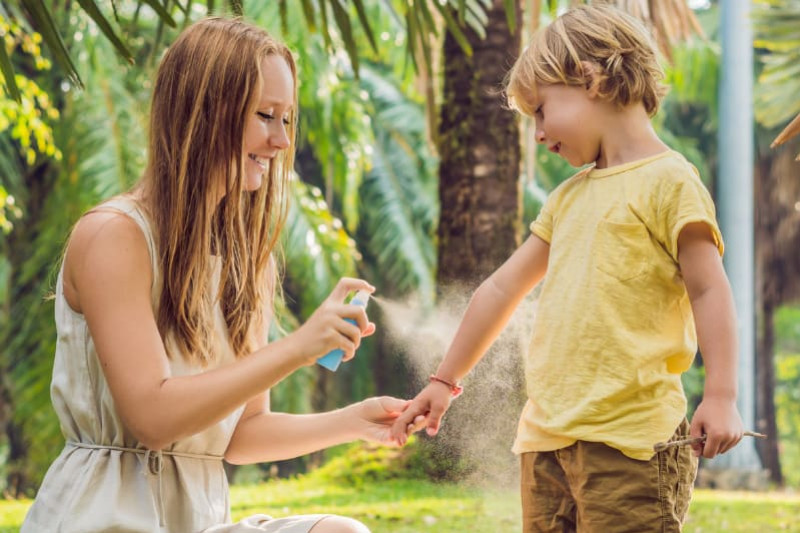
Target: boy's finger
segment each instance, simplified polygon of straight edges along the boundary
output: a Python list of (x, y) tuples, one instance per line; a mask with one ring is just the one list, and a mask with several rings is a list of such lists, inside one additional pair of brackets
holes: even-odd
[(715, 457), (719, 453), (720, 443), (718, 437), (712, 435), (708, 435), (704, 444), (702, 452), (704, 458), (710, 458), (708, 459)]
[(427, 425), (427, 434), (430, 436), (434, 436), (438, 433), (440, 425), (441, 418), (444, 413), (444, 409), (439, 406), (432, 406), (432, 407), (427, 417), (428, 422)]
[[(693, 419), (690, 426), (690, 437), (695, 438), (702, 436), (702, 424), (697, 421), (697, 419)], [(695, 457), (699, 457), (703, 454), (704, 444), (703, 442), (699, 442), (691, 445)]]

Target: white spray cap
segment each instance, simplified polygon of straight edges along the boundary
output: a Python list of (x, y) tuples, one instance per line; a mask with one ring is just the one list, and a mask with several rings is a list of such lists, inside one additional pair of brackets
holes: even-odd
[(350, 302), (350, 304), (362, 306), (362, 307), (366, 308), (370, 297), (370, 293), (365, 290), (359, 290)]

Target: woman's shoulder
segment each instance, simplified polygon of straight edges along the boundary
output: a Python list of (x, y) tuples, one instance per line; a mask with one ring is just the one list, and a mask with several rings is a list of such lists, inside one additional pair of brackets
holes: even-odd
[(107, 280), (116, 278), (120, 283), (130, 282), (137, 278), (148, 283), (151, 276), (150, 255), (147, 240), (142, 227), (131, 215), (106, 202), (90, 210), (79, 219), (69, 237), (64, 257), (63, 274), (65, 283), (79, 289), (87, 282), (102, 279)]
[(144, 244), (146, 249), (146, 241), (141, 224), (136, 218), (133, 213), (135, 209), (133, 201), (126, 197), (118, 197), (98, 205), (86, 212), (78, 221), (71, 232), (68, 246), (80, 248), (98, 248), (111, 250), (122, 247), (134, 246)]

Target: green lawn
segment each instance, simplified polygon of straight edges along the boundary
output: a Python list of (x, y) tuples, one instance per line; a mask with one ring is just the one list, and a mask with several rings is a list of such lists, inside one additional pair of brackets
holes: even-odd
[[(378, 483), (367, 483), (359, 487), (339, 486), (310, 477), (300, 479), (276, 481), (264, 484), (232, 487), (233, 517), (238, 518), (255, 513), (264, 513), (276, 516), (306, 513), (335, 513), (356, 517), (370, 526), (374, 532), (413, 533), (429, 532), (452, 533), (468, 531), (472, 533), (499, 533), (519, 531), (518, 498), (515, 490), (494, 491), (456, 485), (404, 480), (395, 480)], [(685, 533), (770, 532), (800, 532), (800, 496), (777, 493), (744, 493), (698, 490), (695, 495)], [(0, 501), (0, 533), (16, 532), (30, 501)]]

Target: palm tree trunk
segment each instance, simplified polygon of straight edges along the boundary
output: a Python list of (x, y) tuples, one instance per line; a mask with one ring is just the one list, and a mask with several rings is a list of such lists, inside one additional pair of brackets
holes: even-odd
[(775, 341), (773, 317), (775, 311), (780, 305), (800, 299), (800, 256), (797, 252), (800, 243), (799, 216), (795, 203), (800, 194), (800, 183), (797, 179), (797, 164), (793, 159), (800, 143), (796, 141), (776, 151), (762, 151), (759, 155), (755, 169), (755, 226), (756, 272), (759, 324), (758, 352), (756, 358), (756, 420), (760, 431), (768, 435), (768, 440), (758, 442), (758, 451), (765, 468), (769, 470), (771, 481), (779, 485), (783, 483), (779, 450), (779, 437), (776, 419), (775, 392)]
[(760, 440), (756, 443), (763, 467), (769, 471), (770, 480), (780, 486), (783, 485), (778, 443), (778, 435), (774, 397), (775, 391), (774, 360), (774, 308), (772, 303), (766, 303), (760, 311), (761, 317), (761, 329), (758, 342), (758, 351), (756, 355), (756, 418), (758, 430), (769, 436), (767, 440)]
[(519, 244), (520, 212), (520, 154), (519, 125), (514, 113), (504, 108), (504, 99), (500, 91), (504, 77), (518, 55), (520, 47), (520, 7), (516, 7), (517, 28), (513, 33), (509, 29), (502, 0), (495, 0), (487, 15), (486, 38), (482, 39), (468, 28), (465, 32), (473, 50), (473, 56), (467, 56), (449, 32), (444, 40), (444, 83), (439, 132), (441, 213), (438, 234), (439, 242), (438, 281), (441, 287), (454, 283), (465, 284), (472, 288), (501, 264)]
[[(487, 12), (486, 38), (482, 39), (468, 28), (465, 32), (474, 54), (467, 56), (449, 32), (444, 41), (444, 81), (438, 142), (440, 156), (439, 175), (440, 210), (437, 279), (440, 304), (452, 309), (463, 304), (463, 295), (471, 293), (479, 283), (501, 265), (519, 245), (521, 211), (519, 122), (515, 114), (506, 108), (501, 89), (505, 75), (519, 54), (521, 12), (516, 2), (516, 29), (512, 32), (508, 25), (502, 0), (494, 0)], [(450, 476), (457, 475), (457, 464), (477, 469), (480, 476), (513, 478), (514, 458), (510, 453), (516, 418), (521, 408), (524, 395), (518, 345), (504, 343), (504, 352), (513, 356), (510, 361), (493, 350), (473, 373), (468, 384), (471, 397), (487, 399), (493, 410), (482, 413), (472, 405), (455, 402), (443, 427), (446, 439), (439, 438), (429, 450), (434, 463)], [(501, 386), (495, 381), (500, 373), (508, 377)], [(473, 439), (479, 430), (482, 439)], [(494, 368), (500, 363), (506, 368)]]

